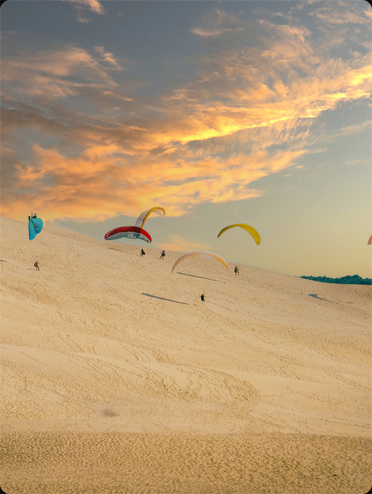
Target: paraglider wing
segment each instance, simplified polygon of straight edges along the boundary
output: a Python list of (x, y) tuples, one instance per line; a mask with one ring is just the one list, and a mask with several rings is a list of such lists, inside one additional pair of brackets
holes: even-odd
[(251, 235), (254, 239), (257, 245), (259, 245), (261, 241), (261, 239), (259, 233), (252, 227), (246, 224), (232, 224), (222, 229), (219, 233), (217, 237), (218, 238), (226, 231), (232, 228), (236, 227), (240, 227), (250, 233)]
[(28, 229), (29, 235), (29, 239), (32, 240), (42, 231), (44, 222), (41, 218), (35, 218), (29, 217)]
[(136, 227), (143, 228), (144, 225), (150, 214), (155, 213), (159, 215), (165, 215), (165, 210), (161, 207), (153, 207), (141, 213), (137, 219), (135, 225)]
[(222, 257), (217, 254), (209, 252), (205, 252), (203, 251), (201, 252), (197, 252), (189, 253), (179, 258), (173, 266), (171, 271), (172, 273), (177, 266), (177, 265), (185, 259), (194, 256), (205, 256), (214, 258), (221, 262), (228, 270), (228, 266), (227, 263)]
[(107, 240), (117, 240), (121, 238), (138, 239), (142, 240), (148, 243), (152, 241), (150, 234), (145, 230), (141, 228), (134, 226), (129, 226), (125, 227), (119, 227), (112, 230), (106, 233), (104, 237)]
[(368, 242), (368, 245), (371, 245), (372, 243), (372, 235), (371, 235)]

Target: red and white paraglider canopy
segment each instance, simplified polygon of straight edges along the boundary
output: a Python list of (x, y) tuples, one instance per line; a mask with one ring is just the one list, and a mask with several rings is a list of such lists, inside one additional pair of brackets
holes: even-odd
[(145, 230), (139, 227), (133, 226), (128, 226), (124, 227), (119, 227), (112, 230), (106, 233), (104, 237), (107, 240), (117, 240), (121, 238), (138, 239), (142, 240), (148, 243), (152, 241), (150, 234)]

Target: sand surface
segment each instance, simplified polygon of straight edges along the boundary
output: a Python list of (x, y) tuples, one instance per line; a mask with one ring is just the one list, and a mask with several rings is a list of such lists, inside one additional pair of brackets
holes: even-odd
[[(239, 277), (234, 275), (232, 263), (227, 271), (220, 262), (204, 258), (192, 258), (179, 265), (172, 275), (171, 268), (182, 253), (168, 251), (164, 260), (159, 260), (159, 250), (143, 244), (147, 255), (141, 259), (139, 246), (93, 239), (49, 223), (33, 241), (28, 241), (27, 224), (1, 217), (1, 419), (1, 486), (7, 494), (212, 493), (365, 494), (372, 486), (371, 419), (371, 287), (324, 284), (242, 265)], [(40, 265), (40, 273), (32, 266), (37, 259)], [(200, 293), (206, 293), (206, 303), (200, 302)]]

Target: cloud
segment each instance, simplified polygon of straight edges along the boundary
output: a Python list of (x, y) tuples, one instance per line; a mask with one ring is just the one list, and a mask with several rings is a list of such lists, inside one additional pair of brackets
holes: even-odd
[[(2, 200), (2, 213), (19, 219), (28, 214), (30, 204), (46, 218), (106, 218), (120, 213), (134, 215), (155, 203), (167, 208), (167, 214), (176, 216), (203, 202), (239, 201), (261, 196), (265, 189), (256, 182), (274, 173), (300, 166), (299, 162), (304, 155), (318, 151), (330, 141), (366, 128), (366, 122), (325, 133), (319, 122), (321, 116), (336, 111), (341, 104), (368, 101), (371, 91), (371, 57), (362, 45), (356, 45), (342, 57), (336, 56), (327, 42), (326, 21), (324, 17), (312, 16), (316, 26), (303, 26), (298, 19), (276, 24), (260, 17), (255, 21), (224, 12), (220, 9), (212, 9), (196, 29), (211, 33), (217, 28), (238, 38), (238, 44), (226, 44), (222, 35), (199, 35), (199, 42), (206, 48), (193, 60), (195, 73), (180, 84), (168, 87), (161, 93), (144, 95), (138, 90), (148, 82), (121, 77), (123, 63), (103, 46), (95, 46), (91, 51), (70, 45), (50, 47), (34, 51), (24, 49), (22, 56), (4, 57), (2, 75), (4, 140), (3, 173), (6, 178)], [(243, 37), (253, 22), (260, 35), (253, 43)], [(350, 22), (349, 33), (355, 28)]]
[[(312, 16), (319, 20), (322, 24), (327, 24), (328, 26), (337, 25), (353, 24), (356, 25), (369, 25), (369, 20), (370, 8), (366, 5), (363, 10), (364, 5), (360, 4), (357, 2), (349, 2), (339, 1), (337, 2), (318, 2), (316, 9), (308, 13), (309, 16)], [(364, 15), (361, 15), (364, 11)]]
[(352, 160), (346, 161), (346, 165), (352, 165), (350, 166), (361, 165), (371, 165), (371, 160), (365, 159), (361, 159), (357, 160)]
[(121, 68), (119, 64), (112, 53), (108, 52), (105, 52), (104, 48), (99, 46), (96, 46), (95, 49), (101, 56), (101, 60), (110, 64), (114, 66), (118, 69), (122, 69)]
[(224, 11), (220, 9), (213, 8), (208, 11), (201, 22), (199, 27), (195, 27), (190, 30), (193, 33), (201, 37), (214, 37), (229, 33), (236, 33), (245, 29), (244, 23), (235, 15)]
[[(40, 99), (41, 103), (80, 94), (90, 88), (113, 89), (118, 86), (110, 75), (110, 71), (120, 69), (119, 65), (111, 53), (106, 53), (102, 48), (97, 46), (99, 55), (97, 58), (86, 50), (73, 46), (65, 46), (41, 50), (35, 53), (31, 48), (24, 48), (23, 53), (11, 58), (4, 57), (2, 64), (2, 75), (3, 93), (8, 97), (20, 100)], [(107, 61), (111, 66), (107, 67)], [(102, 61), (106, 62), (103, 66)]]
[(78, 21), (82, 23), (86, 23), (90, 21), (84, 17), (83, 16), (81, 12), (84, 10), (93, 12), (101, 15), (105, 13), (104, 9), (101, 3), (97, 0), (63, 0), (61, 1), (66, 1), (74, 4), (78, 11), (77, 17)]
[(262, 191), (250, 188), (251, 182), (269, 174), (284, 169), (301, 155), (301, 150), (294, 153), (258, 153), (249, 157), (239, 156), (225, 160), (203, 158), (193, 162), (185, 157), (179, 166), (174, 167), (166, 154), (163, 159), (147, 157), (145, 164), (141, 159), (126, 159), (122, 154), (122, 148), (114, 144), (110, 145), (104, 144), (89, 147), (77, 157), (67, 158), (54, 149), (45, 149), (36, 144), (32, 148), (33, 164), (15, 163), (15, 176), (17, 193), (3, 202), (3, 214), (20, 218), (31, 203), (34, 209), (42, 210), (45, 218), (50, 219), (65, 217), (103, 218), (122, 213), (134, 215), (147, 204), (159, 203), (167, 208), (167, 214), (179, 215), (190, 207), (204, 201), (219, 202), (247, 199), (262, 196)]

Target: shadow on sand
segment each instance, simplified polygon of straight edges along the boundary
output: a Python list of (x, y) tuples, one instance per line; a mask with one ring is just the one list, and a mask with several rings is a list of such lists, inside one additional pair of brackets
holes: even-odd
[(319, 297), (317, 294), (309, 294), (309, 296), (310, 296), (317, 299), (327, 301), (333, 303), (334, 303), (334, 302), (324, 298)]
[(188, 276), (199, 278), (212, 281), (223, 283), (225, 283), (224, 281), (208, 278), (195, 275), (189, 274), (178, 272), (176, 273), (178, 274)]
[(165, 298), (156, 296), (150, 294), (144, 293), (142, 293), (142, 295), (158, 299), (166, 301), (168, 301), (181, 304), (188, 305), (187, 303)]

